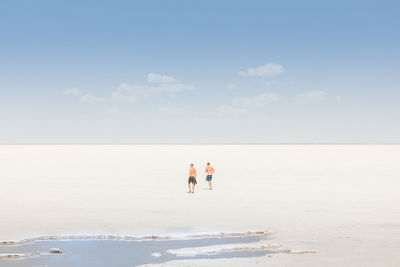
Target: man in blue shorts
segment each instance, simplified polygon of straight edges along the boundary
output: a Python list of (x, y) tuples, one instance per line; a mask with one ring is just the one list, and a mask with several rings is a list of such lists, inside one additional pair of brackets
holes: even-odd
[(205, 179), (209, 182), (208, 183), (211, 191), (212, 189), (212, 176), (215, 171), (213, 167), (209, 164), (211, 163), (207, 163), (207, 167), (206, 167), (205, 171), (207, 174), (207, 178)]

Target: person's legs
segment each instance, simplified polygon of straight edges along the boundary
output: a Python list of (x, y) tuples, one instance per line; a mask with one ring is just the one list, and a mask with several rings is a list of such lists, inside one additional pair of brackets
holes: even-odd
[(212, 179), (212, 175), (207, 175), (207, 179), (210, 189), (211, 191), (212, 189), (212, 181), (211, 183)]
[(192, 193), (194, 193), (194, 191), (195, 183), (192, 183)]
[(189, 193), (191, 192), (190, 181), (188, 181)]

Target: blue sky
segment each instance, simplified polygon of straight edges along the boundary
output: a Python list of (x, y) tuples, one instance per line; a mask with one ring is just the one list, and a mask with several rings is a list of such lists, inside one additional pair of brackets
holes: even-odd
[(400, 74), (400, 36), (399, 1), (157, 1), (15, 1), (0, 1), (0, 143), (140, 143), (165, 142), (170, 143), (269, 142), (350, 142), (387, 143), (400, 142)]

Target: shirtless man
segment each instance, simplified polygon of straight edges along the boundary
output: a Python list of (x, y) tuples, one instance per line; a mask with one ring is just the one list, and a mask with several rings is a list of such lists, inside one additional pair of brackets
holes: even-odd
[[(194, 193), (194, 189), (196, 182), (197, 184), (196, 179), (196, 170), (193, 165), (193, 164), (194, 163), (190, 164), (190, 168), (188, 181), (189, 193)], [(192, 182), (192, 191), (190, 185)]]
[(209, 182), (208, 183), (211, 191), (212, 189), (212, 176), (215, 171), (213, 167), (209, 164), (211, 163), (207, 163), (207, 167), (206, 167), (205, 171), (207, 174), (207, 178), (205, 179)]

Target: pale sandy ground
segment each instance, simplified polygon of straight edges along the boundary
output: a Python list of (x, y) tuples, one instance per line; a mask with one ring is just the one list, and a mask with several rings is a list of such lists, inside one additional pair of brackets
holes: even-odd
[[(315, 250), (316, 254), (278, 254), (274, 256), (248, 259), (188, 260), (171, 262), (167, 264), (186, 266), (232, 266), (255, 265), (278, 266), (400, 266), (400, 145), (237, 145), (170, 145), (46, 146), (0, 146), (0, 147), (0, 241), (18, 240), (30, 237), (46, 235), (113, 234), (129, 235), (154, 234), (183, 234), (197, 232), (264, 230), (274, 230), (277, 234), (273, 241), (288, 249)], [(196, 194), (188, 194), (186, 182), (189, 162), (194, 162), (200, 174)], [(209, 191), (204, 180), (203, 170), (207, 161), (211, 161), (215, 168), (215, 190)]]

